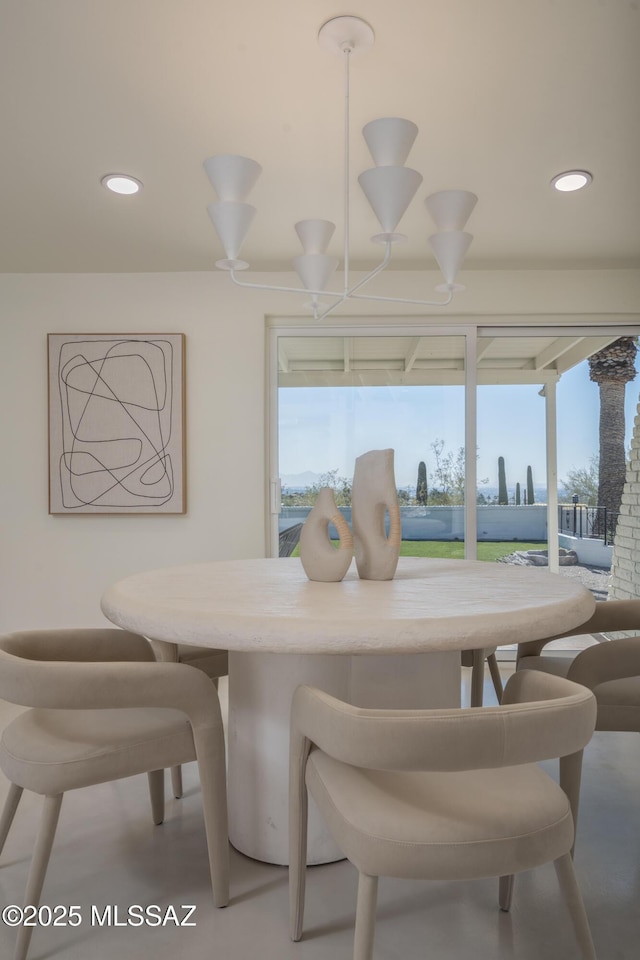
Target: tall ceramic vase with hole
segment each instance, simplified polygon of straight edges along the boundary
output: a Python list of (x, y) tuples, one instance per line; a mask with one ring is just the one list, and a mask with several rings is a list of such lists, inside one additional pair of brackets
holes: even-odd
[[(394, 471), (394, 449), (369, 451), (356, 459), (352, 488), (352, 523), (356, 564), (360, 579), (377, 580), (392, 580), (396, 570), (401, 545), (401, 522)], [(387, 514), (389, 519), (389, 535), (385, 531), (385, 521)]]
[[(350, 565), (353, 554), (353, 537), (347, 522), (337, 508), (332, 489), (324, 486), (320, 491), (316, 502), (309, 514), (302, 528), (299, 541), (301, 562), (307, 576), (311, 581), (335, 582), (343, 579)], [(339, 536), (339, 547), (334, 547), (329, 536), (329, 524), (334, 524)]]

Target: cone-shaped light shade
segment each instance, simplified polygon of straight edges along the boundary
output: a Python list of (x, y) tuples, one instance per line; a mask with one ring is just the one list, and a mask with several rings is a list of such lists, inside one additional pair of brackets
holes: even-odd
[(333, 234), (335, 230), (335, 224), (327, 220), (315, 219), (307, 219), (299, 222), (295, 224), (295, 229), (303, 248), (304, 254), (324, 254)]
[(445, 190), (433, 194), (426, 198), (425, 204), (439, 232), (444, 231), (463, 231), (467, 221), (477, 202), (477, 196), (469, 191), (459, 190)]
[(209, 204), (207, 208), (210, 217), (225, 251), (227, 258), (233, 260), (237, 259), (239, 251), (245, 238), (256, 211), (254, 207), (248, 204), (236, 202), (217, 201)]
[(324, 254), (304, 254), (293, 259), (292, 263), (306, 290), (314, 291), (323, 291), (331, 276), (338, 266), (338, 259)]
[(422, 175), (416, 171), (402, 166), (378, 166), (365, 171), (357, 178), (382, 228), (385, 233), (393, 233), (422, 181)]
[(244, 202), (255, 183), (262, 169), (257, 162), (242, 156), (227, 154), (212, 157), (204, 161), (204, 167), (211, 183), (220, 201), (229, 202)]
[(445, 279), (448, 284), (454, 283), (469, 246), (473, 238), (471, 234), (458, 231), (450, 231), (435, 234), (428, 238), (436, 259)]
[(411, 121), (400, 118), (380, 118), (366, 124), (363, 129), (363, 134), (374, 162), (377, 166), (395, 165), (402, 166), (405, 162), (412, 147), (418, 132), (418, 127)]

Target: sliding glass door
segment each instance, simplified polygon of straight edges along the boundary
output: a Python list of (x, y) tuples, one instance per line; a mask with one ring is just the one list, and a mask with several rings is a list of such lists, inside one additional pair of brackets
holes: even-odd
[[(354, 459), (369, 449), (393, 448), (405, 555), (505, 559), (559, 571), (565, 551), (584, 552), (594, 544), (564, 543), (569, 534), (603, 540), (600, 563), (610, 554), (615, 523), (608, 505), (606, 519), (599, 503), (591, 503), (588, 494), (598, 499), (598, 453), (603, 435), (598, 414), (603, 390), (593, 375), (593, 358), (603, 358), (599, 376), (604, 377), (613, 358), (636, 340), (639, 327), (491, 327), (479, 324), (455, 327), (399, 326), (309, 328), (275, 328), (270, 331), (269, 509), (272, 556), (295, 552), (298, 534), (320, 486), (332, 486), (339, 509), (349, 518)], [(627, 447), (638, 397), (638, 377), (633, 369), (622, 402), (628, 412), (622, 441)]]

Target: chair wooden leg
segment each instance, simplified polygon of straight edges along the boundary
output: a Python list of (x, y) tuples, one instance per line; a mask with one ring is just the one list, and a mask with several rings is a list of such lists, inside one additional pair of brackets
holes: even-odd
[(289, 785), (289, 894), (290, 916), (290, 938), (297, 943), (302, 937), (305, 903), (308, 833), (308, 793), (305, 780), (305, 772), (308, 749), (298, 757), (291, 760)]
[(200, 782), (214, 904), (217, 907), (226, 907), (229, 899), (229, 851), (225, 753), (224, 744), (217, 735), (217, 731), (203, 730), (196, 735), (196, 752)]
[(0, 853), (2, 852), (9, 831), (11, 826), (21, 797), (24, 789), (11, 782), (0, 819)]
[(582, 896), (576, 877), (571, 854), (568, 853), (558, 859), (554, 863), (562, 895), (571, 915), (577, 940), (581, 950), (584, 960), (596, 960), (596, 955)]
[(289, 874), (290, 926), (290, 938), (297, 943), (302, 937), (305, 904), (307, 845), (308, 798), (305, 789), (304, 796), (300, 798), (299, 807), (295, 810), (290, 808)]
[[(173, 795), (177, 799), (181, 799), (183, 796), (183, 790), (182, 767), (179, 765), (171, 768), (171, 782)], [(218, 677), (212, 678), (212, 682), (216, 690), (218, 690)]]
[(176, 799), (180, 799), (183, 795), (182, 769), (181, 766), (176, 766), (171, 768), (171, 781), (173, 794)]
[(354, 960), (372, 960), (376, 915), (378, 881), (377, 877), (359, 873), (354, 944)]
[(506, 875), (499, 878), (499, 906), (502, 911), (507, 912), (510, 910), (512, 898), (514, 882), (514, 875)]
[(165, 807), (164, 784), (164, 770), (149, 771), (147, 775), (148, 779), (153, 823), (157, 825), (163, 824)]
[(559, 783), (569, 799), (574, 825), (574, 843), (570, 853), (573, 857), (575, 844), (575, 837), (577, 830), (583, 755), (583, 751), (579, 751), (573, 754), (559, 758)]
[(501, 702), (503, 694), (503, 686), (498, 664), (497, 658), (494, 652), (487, 657), (487, 661), (495, 692), (499, 703)]
[[(57, 826), (63, 794), (45, 797), (41, 819), (29, 872), (24, 901), (25, 906), (29, 905), (38, 906)], [(14, 960), (25, 960), (28, 950), (32, 933), (34, 927), (20, 926), (18, 933), (14, 955)]]
[(474, 649), (472, 653), (471, 693), (470, 702), (471, 707), (481, 707), (483, 703), (484, 669), (484, 650), (480, 649)]

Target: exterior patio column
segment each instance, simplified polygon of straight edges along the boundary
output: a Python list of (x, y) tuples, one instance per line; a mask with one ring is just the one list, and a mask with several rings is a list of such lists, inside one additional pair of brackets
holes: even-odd
[(557, 421), (556, 390), (557, 380), (551, 379), (546, 382), (542, 392), (545, 400), (547, 483), (547, 516), (548, 556), (549, 572), (559, 573), (558, 504), (557, 488), (558, 484), (557, 455)]

